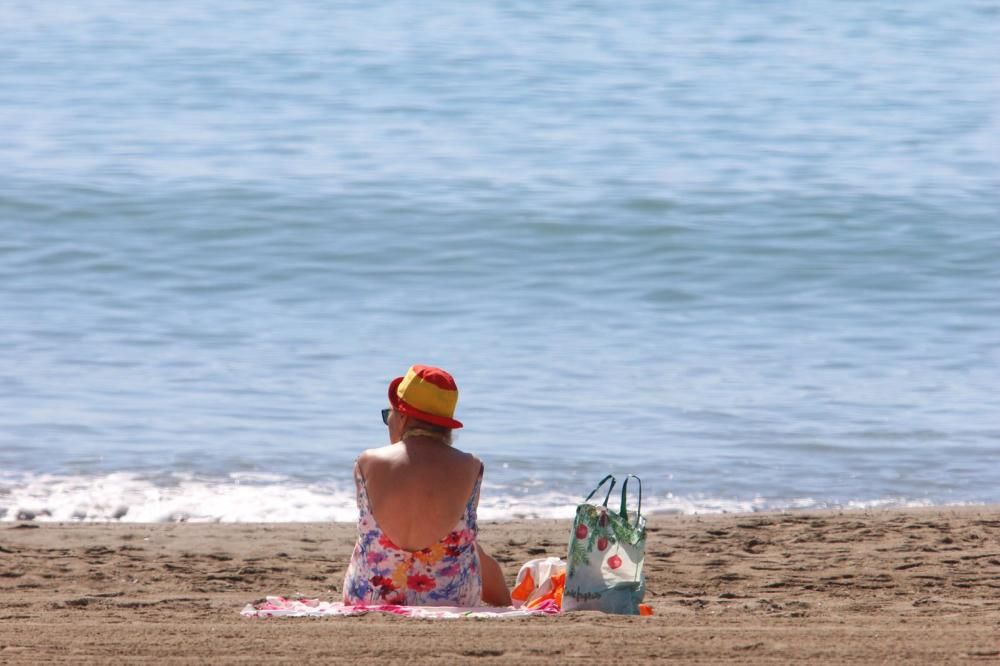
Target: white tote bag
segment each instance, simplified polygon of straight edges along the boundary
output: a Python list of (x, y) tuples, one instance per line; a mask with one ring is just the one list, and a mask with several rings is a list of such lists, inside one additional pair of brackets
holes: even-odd
[[(646, 536), (645, 519), (641, 514), (641, 480), (630, 473), (622, 484), (620, 509), (617, 513), (609, 509), (607, 504), (615, 485), (615, 479), (611, 474), (604, 478), (577, 509), (569, 542), (568, 567), (562, 610), (598, 610), (609, 613), (636, 615), (640, 613), (639, 606), (645, 591), (645, 583), (642, 571)], [(627, 508), (627, 491), (629, 479), (635, 479), (638, 486), (638, 502), (634, 517), (630, 520)], [(591, 499), (609, 479), (610, 483), (603, 504), (590, 504)]]

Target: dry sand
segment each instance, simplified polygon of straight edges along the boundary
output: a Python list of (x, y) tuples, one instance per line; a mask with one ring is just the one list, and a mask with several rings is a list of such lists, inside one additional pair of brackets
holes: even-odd
[[(418, 620), (375, 614), (360, 617), (244, 619), (237, 614), (246, 603), (272, 593), (336, 599), (355, 533), (352, 524), (1, 524), (0, 529), (0, 663), (300, 663), (337, 662), (546, 663), (634, 664), (669, 659), (689, 663), (956, 663), (1000, 661), (1000, 507), (654, 517), (650, 522), (646, 567), (653, 617), (625, 617), (588, 613), (501, 620)], [(565, 556), (569, 521), (525, 521), (482, 525), (483, 543), (505, 564), (510, 580), (523, 560), (546, 555)]]

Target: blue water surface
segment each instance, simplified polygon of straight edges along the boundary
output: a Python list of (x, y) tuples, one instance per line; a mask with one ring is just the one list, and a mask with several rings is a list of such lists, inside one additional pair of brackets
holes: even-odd
[(651, 506), (789, 506), (892, 502), (998, 502), (1000, 325), (1000, 10), (994, 2), (618, 3), (275, 3), (223, 0), (214, 3), (6, 2), (0, 5), (0, 467), (0, 503), (12, 518), (31, 485), (37, 506), (61, 502), (46, 488), (69, 477), (102, 484), (119, 472), (169, 486), (181, 475), (224, 486), (240, 474), (274, 475), (277, 484), (329, 482), (349, 495), (352, 458), (387, 437), (378, 414), (388, 381), (416, 362), (452, 370), (460, 386), (461, 445), (486, 460), (489, 493), (513, 501), (553, 493), (577, 498), (607, 471), (642, 473)]

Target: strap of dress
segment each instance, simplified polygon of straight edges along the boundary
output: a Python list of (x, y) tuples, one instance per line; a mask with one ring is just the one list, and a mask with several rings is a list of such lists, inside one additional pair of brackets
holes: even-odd
[(359, 516), (370, 515), (371, 513), (370, 502), (368, 497), (366, 484), (364, 476), (356, 460), (355, 465), (355, 477), (357, 484), (358, 491), (356, 495), (356, 499), (359, 512)]
[(467, 527), (471, 528), (476, 525), (477, 517), (477, 510), (484, 470), (482, 463), (474, 487), (467, 502), (465, 515)]

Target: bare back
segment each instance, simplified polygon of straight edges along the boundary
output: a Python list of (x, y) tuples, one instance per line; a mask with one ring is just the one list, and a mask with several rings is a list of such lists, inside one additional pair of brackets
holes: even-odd
[(373, 516), (385, 534), (400, 548), (416, 552), (444, 538), (462, 516), (481, 469), (481, 462), (474, 456), (441, 443), (410, 440), (366, 451), (358, 459), (358, 469), (364, 478)]

